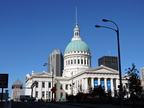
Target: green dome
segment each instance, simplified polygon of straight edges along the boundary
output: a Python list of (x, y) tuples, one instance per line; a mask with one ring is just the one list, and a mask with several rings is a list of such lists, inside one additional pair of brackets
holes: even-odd
[(81, 40), (74, 40), (76, 41), (71, 41), (67, 46), (65, 50), (65, 53), (71, 51), (83, 51), (90, 52), (90, 51), (87, 44)]

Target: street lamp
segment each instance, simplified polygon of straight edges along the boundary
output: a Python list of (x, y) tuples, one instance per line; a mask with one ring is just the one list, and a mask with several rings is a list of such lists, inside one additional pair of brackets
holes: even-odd
[(48, 65), (52, 67), (52, 87), (51, 92), (52, 90), (52, 103), (53, 101), (53, 93), (54, 93), (52, 89), (54, 89), (53, 78), (54, 80), (54, 69), (53, 65), (49, 64), (50, 63), (46, 63), (42, 66), (44, 66)]
[(119, 34), (119, 28), (116, 23), (110, 20), (104, 19), (101, 20), (104, 22), (109, 22), (113, 23), (116, 27), (116, 29), (110, 27), (104, 26), (95, 25), (96, 28), (100, 28), (101, 27), (110, 29), (115, 31), (117, 35), (117, 39), (118, 53), (118, 63), (119, 77), (120, 83), (119, 90), (121, 102), (121, 108), (123, 107), (123, 99), (122, 90), (123, 92), (122, 85), (122, 80), (121, 69), (121, 65), (120, 52), (120, 47)]

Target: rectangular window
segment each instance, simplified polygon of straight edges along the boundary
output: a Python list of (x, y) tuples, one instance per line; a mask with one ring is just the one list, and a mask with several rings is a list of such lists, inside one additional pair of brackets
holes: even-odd
[(81, 59), (81, 64), (83, 64), (83, 59)]
[(45, 95), (45, 91), (42, 91), (42, 96), (44, 99)]
[(51, 82), (49, 82), (48, 85), (49, 88), (51, 88)]
[(73, 64), (73, 60), (71, 60), (71, 64)]
[(63, 88), (61, 83), (60, 89), (62, 90)]
[(48, 98), (48, 91), (46, 91), (46, 98)]
[(51, 97), (51, 92), (49, 91), (48, 97)]
[(76, 64), (76, 59), (74, 59), (74, 64)]
[(78, 64), (80, 64), (80, 60), (78, 58)]
[(36, 84), (36, 88), (38, 88), (38, 81)]
[(86, 64), (86, 59), (84, 59), (84, 64)]
[(38, 97), (38, 91), (36, 91), (35, 96), (36, 97)]
[(61, 91), (61, 97), (60, 95), (61, 99), (63, 97), (63, 93)]
[(42, 82), (42, 88), (45, 88), (45, 82)]
[(68, 66), (70, 64), (70, 60), (68, 60)]
[(68, 90), (68, 84), (66, 84), (65, 89)]

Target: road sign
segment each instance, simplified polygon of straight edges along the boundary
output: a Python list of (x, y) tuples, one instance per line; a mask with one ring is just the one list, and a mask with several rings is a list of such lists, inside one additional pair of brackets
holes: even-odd
[(54, 94), (56, 90), (56, 89), (54, 86), (51, 90)]
[(0, 74), (0, 88), (8, 88), (8, 74)]

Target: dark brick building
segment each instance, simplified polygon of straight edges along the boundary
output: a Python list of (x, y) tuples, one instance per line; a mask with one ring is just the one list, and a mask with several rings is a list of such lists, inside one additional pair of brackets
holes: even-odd
[(104, 56), (98, 59), (98, 64), (99, 66), (102, 65), (112, 68), (116, 70), (118, 70), (118, 57), (114, 56)]

